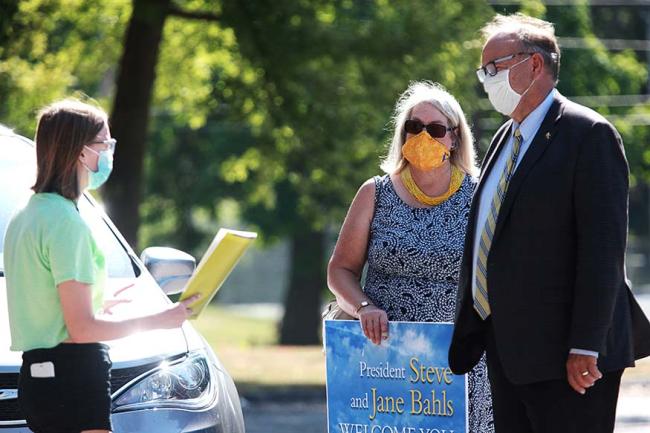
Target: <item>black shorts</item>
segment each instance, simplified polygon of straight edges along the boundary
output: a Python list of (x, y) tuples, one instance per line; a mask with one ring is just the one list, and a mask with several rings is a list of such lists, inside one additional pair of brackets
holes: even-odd
[(111, 404), (110, 370), (111, 364), (107, 346), (100, 343), (79, 344), (63, 343), (51, 349), (35, 349), (23, 353), (23, 363), (20, 371), (18, 387), (18, 402), (30, 429), (37, 433), (78, 433), (84, 430), (111, 430), (110, 416)]

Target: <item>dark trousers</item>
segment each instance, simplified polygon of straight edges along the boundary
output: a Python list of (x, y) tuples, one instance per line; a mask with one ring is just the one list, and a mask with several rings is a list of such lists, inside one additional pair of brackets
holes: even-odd
[(499, 359), (494, 337), (493, 329), (490, 322), (487, 334), (487, 363), (492, 395), (495, 427), (496, 433), (612, 433), (614, 429), (616, 409), (621, 378), (623, 370), (608, 372), (582, 395), (573, 390), (565, 379), (548, 381), (524, 385), (516, 385), (510, 382), (505, 375)]

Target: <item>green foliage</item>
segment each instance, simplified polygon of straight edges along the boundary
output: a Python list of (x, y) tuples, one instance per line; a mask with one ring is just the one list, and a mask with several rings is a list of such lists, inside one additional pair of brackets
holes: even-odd
[(152, 146), (149, 154), (142, 244), (169, 240), (181, 247), (192, 248), (195, 241), (215, 229), (208, 222), (221, 219), (218, 203), (226, 197), (238, 200), (242, 218), (259, 228), (268, 240), (305, 230), (320, 230), (330, 224), (339, 224), (357, 187), (367, 178), (378, 173), (378, 163), (385, 150), (391, 113), (396, 99), (412, 79), (439, 80), (471, 108), (476, 97), (472, 72), (479, 54), (475, 31), (489, 15), (490, 9), (480, 2), (422, 2), (352, 1), (319, 1), (299, 2), (287, 1), (225, 2), (219, 7), (223, 22), (210, 23), (173, 19), (167, 24), (158, 72)]
[[(199, 255), (213, 234), (216, 219), (223, 220), (220, 203), (229, 198), (239, 198), (241, 194), (239, 186), (247, 182), (249, 170), (258, 168), (260, 159), (255, 150), (251, 129), (259, 116), (252, 101), (257, 91), (255, 84), (258, 74), (241, 56), (232, 30), (220, 24), (170, 17), (166, 25), (158, 64), (152, 123), (151, 142), (145, 165), (146, 178), (144, 200), (141, 212), (143, 223), (140, 239), (142, 245), (171, 244)], [(246, 107), (234, 113), (233, 107)]]
[[(224, 22), (234, 29), (242, 53), (260, 73), (261, 98), (254, 101), (263, 127), (251, 124), (257, 147), (265, 158), (258, 170), (251, 170), (250, 182), (244, 188), (248, 195), (243, 211), (246, 218), (259, 224), (267, 233), (284, 234), (303, 229), (321, 229), (331, 222), (339, 222), (356, 189), (364, 180), (378, 172), (379, 157), (384, 153), (389, 118), (395, 101), (411, 80), (428, 79), (442, 82), (455, 94), (465, 98), (473, 93), (474, 82), (466, 80), (477, 61), (463, 49), (463, 42), (476, 38), (475, 31), (488, 15), (489, 9), (474, 2), (437, 2), (434, 9), (430, 2), (345, 1), (331, 2), (260, 1), (244, 5), (239, 2), (224, 2)], [(260, 197), (256, 185), (265, 185), (265, 193)], [(245, 111), (246, 103), (238, 108)]]
[[(224, 222), (223, 201), (240, 205), (227, 207), (230, 218), (242, 218), (262, 230), (268, 241), (304, 229), (318, 229), (339, 224), (357, 186), (377, 172), (391, 128), (389, 121), (395, 100), (412, 79), (439, 81), (458, 97), (469, 116), (479, 115), (479, 100), (485, 97), (473, 74), (481, 52), (477, 31), (494, 12), (483, 1), (294, 0), (258, 1), (178, 0), (175, 5), (186, 10), (212, 12), (222, 17), (216, 22), (170, 16), (166, 24), (155, 86), (151, 131), (146, 158), (145, 198), (141, 209), (144, 225), (140, 243), (167, 243), (199, 253), (218, 221)], [(0, 119), (28, 136), (34, 133), (34, 113), (42, 105), (77, 91), (96, 97), (108, 110), (125, 28), (132, 7), (129, 0), (25, 0), (3, 2), (0, 30)], [(634, 8), (590, 8), (586, 2), (570, 6), (545, 6), (539, 0), (528, 0), (518, 7), (499, 8), (499, 12), (520, 10), (555, 22), (559, 36), (584, 37), (590, 41), (590, 50), (564, 50), (559, 90), (567, 96), (641, 94), (646, 87), (647, 71), (638, 54), (630, 51), (608, 52), (596, 37), (644, 38)], [(634, 182), (650, 180), (650, 154), (645, 147), (650, 132), (635, 119), (648, 115), (648, 104), (634, 107), (597, 107), (602, 113), (613, 117), (626, 142)], [(477, 121), (475, 127), (478, 136), (489, 137), (493, 129), (482, 130)], [(480, 114), (503, 120), (492, 112)]]
[(11, 21), (0, 20), (0, 37), (3, 43), (0, 49), (0, 100), (4, 101), (0, 107), (0, 121), (18, 129), (22, 133), (29, 136), (33, 135), (35, 126), (34, 117), (37, 110), (46, 104), (77, 91), (92, 95), (106, 107), (112, 92), (113, 78), (118, 57), (121, 51), (121, 39), (130, 10), (130, 2), (126, 0), (24, 0), (17, 3)]
[[(556, 33), (563, 36), (587, 38), (589, 49), (565, 50), (562, 57), (562, 66), (558, 88), (566, 96), (633, 95), (645, 93), (648, 77), (647, 67), (633, 50), (613, 52), (607, 50), (596, 36), (602, 37), (604, 32), (612, 32), (606, 26), (593, 21), (594, 17), (586, 3), (578, 6), (550, 9), (546, 18), (556, 23)], [(602, 114), (612, 119), (623, 139), (631, 169), (631, 180), (633, 187), (640, 180), (647, 181), (650, 177), (650, 163), (642, 157), (647, 151), (647, 145), (650, 132), (648, 126), (636, 121), (641, 113), (649, 113), (650, 103), (618, 107), (605, 105), (593, 107)], [(631, 39), (640, 39), (645, 36), (624, 35)], [(617, 35), (609, 33), (613, 38)]]

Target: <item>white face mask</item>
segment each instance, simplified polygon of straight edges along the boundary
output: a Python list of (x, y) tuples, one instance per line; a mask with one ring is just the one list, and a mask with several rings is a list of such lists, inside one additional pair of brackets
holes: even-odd
[(532, 57), (529, 57), (514, 65), (508, 69), (499, 71), (495, 76), (486, 76), (483, 85), (490, 101), (495, 109), (502, 114), (509, 116), (516, 108), (522, 97), (530, 88), (534, 82), (534, 79), (526, 90), (521, 94), (518, 93), (510, 86), (509, 75), (510, 70)]

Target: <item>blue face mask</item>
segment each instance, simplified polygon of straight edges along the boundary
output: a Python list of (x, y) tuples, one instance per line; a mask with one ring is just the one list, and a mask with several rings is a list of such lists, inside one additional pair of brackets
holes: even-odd
[(93, 171), (84, 165), (89, 172), (88, 189), (93, 190), (98, 188), (104, 184), (111, 174), (113, 167), (113, 152), (109, 149), (98, 152), (88, 146), (84, 146), (89, 150), (97, 155), (98, 155), (97, 171)]

